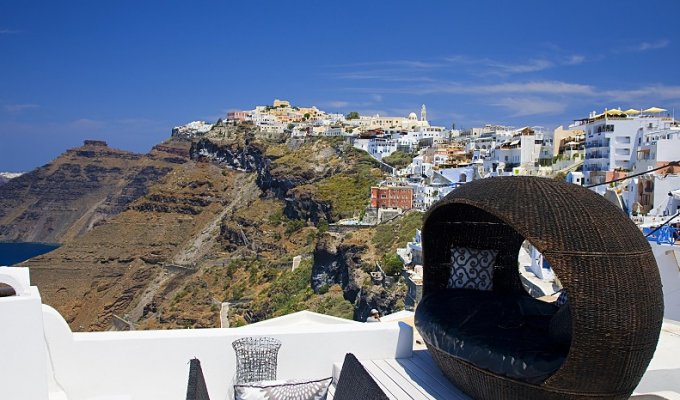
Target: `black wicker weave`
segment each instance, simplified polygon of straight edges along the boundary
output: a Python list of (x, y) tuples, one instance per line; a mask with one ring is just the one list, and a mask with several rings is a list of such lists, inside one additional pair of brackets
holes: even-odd
[(200, 361), (196, 358), (190, 360), (190, 366), (186, 400), (210, 400), (201, 367)]
[(354, 355), (348, 352), (345, 357), (334, 395), (334, 400), (355, 400), (359, 399), (372, 400), (387, 400), (388, 398)]
[(0, 297), (7, 297), (14, 296), (17, 294), (16, 293), (15, 289), (9, 286), (0, 286)]
[(638, 384), (655, 351), (663, 318), (663, 300), (658, 269), (649, 245), (638, 229), (623, 212), (600, 196), (582, 187), (551, 179), (527, 177), (501, 177), (472, 181), (455, 190), (431, 209), (426, 216), (423, 231), (424, 268), (423, 287), (424, 298), (446, 287), (448, 278), (452, 245), (481, 249), (498, 249), (493, 278), (493, 291), (504, 294), (525, 292), (519, 277), (517, 263), (519, 250), (525, 238), (539, 250), (555, 271), (569, 295), (572, 337), (568, 353), (561, 367), (541, 383), (533, 384), (501, 376), (454, 357), (428, 342), (428, 348), (447, 377), (470, 396), (479, 399), (627, 399)]
[(275, 338), (267, 337), (245, 337), (235, 340), (232, 344), (236, 354), (237, 368), (235, 383), (239, 384), (267, 380), (276, 380), (278, 352), (281, 346), (281, 342)]

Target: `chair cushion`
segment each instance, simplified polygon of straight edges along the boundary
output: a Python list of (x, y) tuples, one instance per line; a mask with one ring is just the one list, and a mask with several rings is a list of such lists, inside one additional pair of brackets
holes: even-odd
[(234, 385), (235, 400), (318, 400), (325, 399), (333, 377), (328, 378), (313, 380), (287, 380), (265, 381), (252, 382)]
[(569, 303), (564, 303), (550, 320), (549, 331), (550, 338), (557, 344), (561, 346), (570, 347), (572, 336), (572, 323)]
[(351, 353), (347, 353), (344, 360), (333, 398), (336, 400), (351, 400), (360, 399), (385, 400), (389, 399), (386, 395), (357, 358)]
[(451, 247), (451, 262), (449, 279), (447, 287), (450, 288), (486, 290), (492, 290), (493, 286), (493, 270), (497, 253), (497, 250), (481, 249), (476, 249), (464, 247)]
[(461, 289), (445, 289), (426, 296), (418, 305), (415, 316), (416, 327), (427, 343), (448, 354), (499, 375), (531, 383), (541, 383), (559, 369), (567, 355), (568, 348), (556, 344), (549, 338), (548, 329), (551, 318), (558, 309), (555, 305), (537, 300), (525, 295), (510, 295), (484, 291)]

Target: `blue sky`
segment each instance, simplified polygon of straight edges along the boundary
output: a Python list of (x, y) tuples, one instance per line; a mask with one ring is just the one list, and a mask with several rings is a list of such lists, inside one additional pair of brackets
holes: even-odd
[(426, 103), (430, 120), (439, 125), (469, 127), (490, 123), (518, 126), (540, 125), (550, 129), (606, 107), (661, 107), (680, 111), (680, 25), (676, 22), (680, 1), (630, 1), (604, 2), (582, 1), (435, 1), (425, 2), (385, 1), (189, 2), (161, 1), (57, 1), (5, 0), (0, 3), (0, 171), (26, 171), (46, 163), (87, 138), (102, 139), (115, 147), (144, 153), (169, 136), (173, 126), (198, 119), (214, 121), (231, 109), (248, 109), (280, 97), (301, 106), (315, 105), (327, 111), (405, 115)]

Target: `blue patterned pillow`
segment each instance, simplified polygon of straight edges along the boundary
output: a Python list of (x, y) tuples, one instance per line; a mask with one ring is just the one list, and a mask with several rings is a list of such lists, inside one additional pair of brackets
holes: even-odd
[(327, 393), (332, 379), (331, 377), (322, 379), (309, 381), (295, 380), (260, 381), (234, 385), (235, 400), (321, 400), (326, 399)]
[(458, 288), (482, 290), (493, 290), (493, 270), (497, 253), (497, 250), (481, 249), (477, 249), (462, 247), (451, 247), (451, 262), (449, 279), (447, 288)]

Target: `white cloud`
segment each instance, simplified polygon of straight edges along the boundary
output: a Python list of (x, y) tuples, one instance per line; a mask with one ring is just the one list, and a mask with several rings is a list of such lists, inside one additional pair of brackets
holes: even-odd
[(569, 57), (565, 63), (567, 65), (577, 65), (583, 63), (585, 60), (585, 56), (581, 55), (573, 55)]
[(482, 93), (535, 93), (558, 94), (593, 94), (593, 88), (588, 85), (556, 81), (534, 81), (536, 82), (513, 83), (504, 83), (491, 85), (477, 86), (472, 86), (470, 91)]
[(651, 101), (680, 99), (680, 86), (651, 85), (632, 89), (625, 89), (621, 90), (617, 89), (604, 91), (603, 93), (613, 101)]
[(552, 68), (556, 65), (554, 62), (544, 58), (532, 58), (522, 62), (513, 63), (503, 62), (485, 57), (477, 58), (461, 55), (456, 55), (444, 58), (448, 63), (456, 65), (471, 65), (486, 67), (487, 69), (480, 72), (487, 74), (507, 75), (525, 73), (536, 72)]
[(380, 61), (360, 62), (354, 63), (334, 65), (337, 67), (397, 67), (419, 69), (427, 69), (438, 68), (443, 66), (443, 64), (438, 62), (421, 61), (417, 60), (384, 60)]
[(336, 108), (344, 108), (350, 105), (350, 103), (346, 101), (342, 101), (337, 100), (333, 101), (330, 101), (326, 103), (329, 107)]
[(12, 104), (3, 106), (4, 110), (10, 113), (16, 113), (31, 109), (34, 109), (39, 107), (39, 105), (33, 104)]
[(666, 39), (664, 39), (654, 42), (643, 42), (632, 48), (633, 50), (638, 51), (644, 51), (658, 49), (667, 47), (670, 43), (670, 41)]
[(458, 82), (441, 82), (425, 85), (418, 85), (400, 88), (396, 87), (384, 88), (355, 88), (357, 91), (389, 93), (402, 93), (419, 95), (439, 93), (460, 94), (495, 94), (514, 93), (525, 94), (529, 93), (536, 94), (570, 94), (591, 95), (594, 91), (592, 87), (587, 85), (557, 81), (534, 81), (536, 82), (513, 83), (503, 83), (483, 85), (470, 85)]
[(656, 41), (645, 41), (632, 45), (627, 46), (612, 50), (613, 53), (643, 52), (651, 50), (661, 49), (669, 46), (671, 42), (667, 39), (660, 39)]
[(0, 35), (17, 34), (23, 32), (19, 30), (6, 29), (0, 29)]
[(545, 70), (553, 67), (554, 63), (550, 61), (543, 59), (533, 59), (526, 62), (513, 64), (499, 63), (491, 63), (487, 66), (498, 69), (498, 72), (502, 74), (512, 74), (534, 72)]
[(567, 106), (565, 103), (550, 101), (543, 99), (531, 97), (527, 98), (517, 97), (508, 97), (500, 100), (491, 105), (503, 107), (511, 112), (511, 117), (519, 117), (542, 114), (559, 114), (564, 112)]
[(414, 76), (412, 71), (380, 70), (368, 70), (366, 71), (358, 71), (342, 72), (329, 74), (331, 78), (346, 80), (369, 80), (395, 82), (429, 82), (434, 81), (430, 78), (422, 76)]

